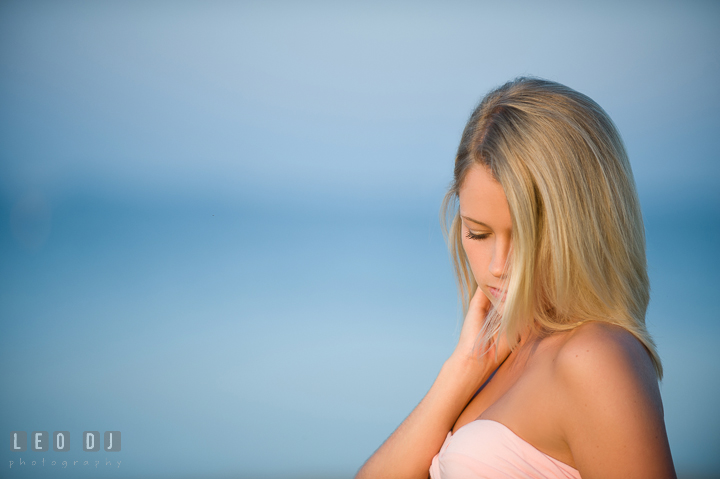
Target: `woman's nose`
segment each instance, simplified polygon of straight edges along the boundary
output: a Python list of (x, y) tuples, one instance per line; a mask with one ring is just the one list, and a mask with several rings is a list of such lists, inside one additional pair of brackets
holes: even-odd
[(509, 255), (510, 247), (509, 241), (501, 241), (497, 240), (495, 244), (492, 259), (489, 266), (489, 272), (494, 276), (500, 278), (506, 276), (509, 265), (507, 264)]

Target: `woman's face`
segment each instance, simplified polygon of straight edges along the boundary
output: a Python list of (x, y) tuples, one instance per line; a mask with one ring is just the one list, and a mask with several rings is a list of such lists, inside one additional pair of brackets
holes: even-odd
[(506, 297), (507, 279), (506, 263), (511, 247), (512, 221), (508, 204), (503, 188), (492, 176), (489, 170), (482, 166), (473, 166), (468, 172), (459, 191), (460, 214), (462, 221), (462, 243), (468, 258), (472, 272), (479, 287), (496, 307), (500, 307)]

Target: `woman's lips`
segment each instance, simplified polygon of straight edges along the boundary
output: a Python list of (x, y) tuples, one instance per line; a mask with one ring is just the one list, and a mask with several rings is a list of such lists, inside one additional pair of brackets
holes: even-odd
[(507, 294), (506, 292), (496, 288), (492, 287), (488, 287), (489, 292), (497, 299), (504, 301), (506, 298)]

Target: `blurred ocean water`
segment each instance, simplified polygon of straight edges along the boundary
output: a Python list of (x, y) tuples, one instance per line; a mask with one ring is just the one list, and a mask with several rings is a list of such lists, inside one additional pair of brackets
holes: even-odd
[[(454, 284), (434, 209), (370, 211), (341, 207), (320, 213), (299, 208), (246, 210), (210, 204), (157, 208), (81, 198), (55, 208), (51, 236), (42, 252), (22, 251), (5, 227), (2, 231), (3, 270), (0, 305), (4, 322), (0, 343), (3, 390), (1, 423), (5, 430), (101, 430), (123, 431), (124, 477), (261, 473), (272, 463), (272, 472), (290, 477), (298, 471), (349, 476), (419, 401), (453, 347), (459, 321)], [(719, 332), (711, 297), (717, 283), (719, 225), (717, 211), (689, 204), (677, 233), (668, 234), (664, 215), (646, 214), (653, 297), (647, 320), (667, 368), (663, 388), (668, 431), (678, 466), (711, 466), (718, 442), (719, 419), (713, 410), (720, 393), (716, 380), (720, 354), (714, 344)], [(78, 453), (39, 453), (51, 460)], [(687, 301), (687, 290), (700, 300)], [(5, 463), (14, 455), (2, 450)]]

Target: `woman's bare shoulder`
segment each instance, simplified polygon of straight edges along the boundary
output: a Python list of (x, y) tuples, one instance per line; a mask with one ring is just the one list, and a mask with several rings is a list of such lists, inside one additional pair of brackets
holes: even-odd
[(640, 341), (627, 330), (618, 326), (598, 321), (594, 321), (582, 325), (565, 334), (555, 349), (554, 367), (556, 375), (573, 383), (583, 383), (589, 380), (617, 380), (629, 376), (646, 381), (657, 382), (652, 361), (648, 352)]
[(597, 477), (613, 477), (624, 474), (629, 477), (673, 477), (674, 473), (664, 425), (662, 403), (657, 379), (650, 355), (641, 342), (625, 329), (605, 323), (592, 321), (560, 336), (553, 361), (553, 388), (557, 399), (554, 417), (570, 450), (577, 468), (583, 473), (591, 470)]
[[(547, 389), (551, 390), (556, 402), (558, 415), (568, 418), (573, 417), (567, 413), (571, 410), (579, 412), (578, 405), (582, 404), (583, 408), (596, 408), (604, 409), (606, 405), (614, 403), (639, 404), (638, 399), (642, 398), (642, 404), (652, 404), (661, 415), (662, 405), (656, 373), (649, 353), (641, 342), (627, 330), (621, 327), (598, 321), (592, 321), (584, 324), (570, 331), (553, 334), (549, 337), (546, 359), (548, 376)], [(619, 408), (628, 414), (634, 414), (632, 410)], [(587, 413), (587, 409), (581, 415)]]

